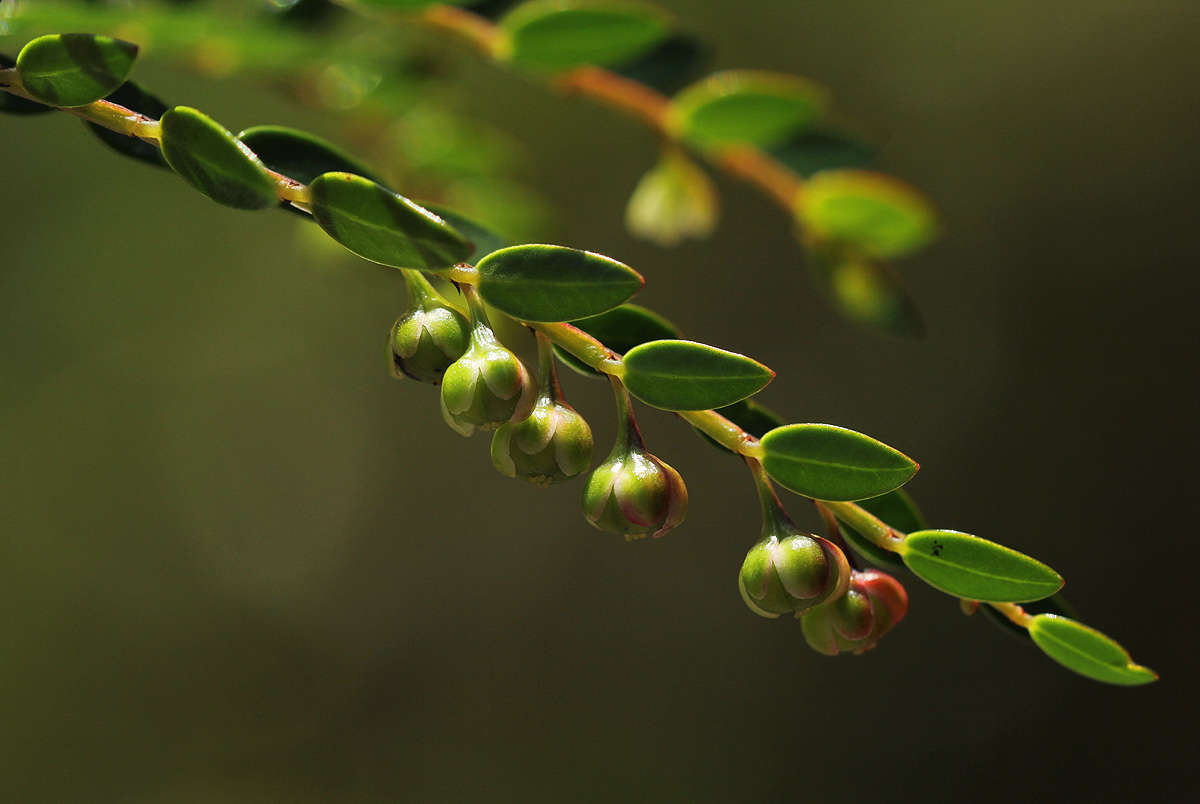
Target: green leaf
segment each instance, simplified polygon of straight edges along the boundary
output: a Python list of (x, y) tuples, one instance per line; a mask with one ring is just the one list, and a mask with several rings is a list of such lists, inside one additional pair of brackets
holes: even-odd
[(383, 265), (434, 271), (445, 270), (465, 260), (475, 248), (466, 238), (434, 213), (366, 178), (345, 172), (330, 172), (319, 176), (311, 182), (313, 218), (332, 238), (357, 255)]
[(258, 209), (272, 205), (277, 199), (274, 180), (258, 157), (229, 132), (209, 117), (191, 107), (175, 106), (162, 115), (161, 147), (168, 164), (199, 191), (221, 204), (241, 209)]
[(634, 347), (624, 357), (624, 382), (630, 393), (647, 404), (664, 410), (687, 411), (724, 407), (756, 393), (768, 384), (775, 375), (771, 369), (748, 357), (699, 343), (683, 340), (657, 340)]
[(937, 230), (936, 216), (931, 206), (917, 191), (896, 179), (879, 173), (857, 170), (830, 170), (813, 175), (798, 195), (794, 210), (798, 222), (815, 239), (856, 246), (871, 256), (882, 258), (898, 257), (920, 248), (932, 240)]
[[(167, 168), (167, 163), (160, 149), (155, 145), (135, 137), (126, 136), (89, 121), (86, 125), (91, 132), (106, 145), (121, 154), (158, 167)], [(145, 91), (132, 81), (127, 81), (115, 91), (108, 95), (105, 99), (153, 119), (159, 119), (169, 108), (157, 97)]]
[(1116, 642), (1099, 631), (1068, 618), (1051, 614), (1041, 614), (1033, 618), (1029, 626), (1029, 633), (1035, 644), (1052, 659), (1076, 673), (1101, 682), (1128, 686), (1145, 684), (1158, 680), (1158, 675), (1149, 668), (1135, 664), (1126, 650)]
[(532, 0), (516, 7), (499, 22), (499, 29), (505, 35), (498, 56), (521, 66), (535, 70), (558, 71), (584, 65), (607, 66), (627, 62), (648, 51), (668, 36), (670, 29), (669, 19), (660, 9), (640, 3), (617, 0)]
[(900, 280), (889, 267), (849, 249), (822, 244), (814, 247), (808, 254), (808, 265), (815, 282), (828, 298), (839, 313), (851, 321), (898, 336), (907, 337), (922, 337), (926, 331), (922, 316)]
[(440, 204), (427, 203), (422, 201), (420, 205), (438, 215), (460, 233), (470, 240), (475, 250), (462, 261), (474, 264), (488, 254), (511, 245), (510, 242), (479, 222)]
[(1043, 599), (1057, 592), (1064, 582), (1057, 572), (1037, 560), (1005, 546), (969, 534), (946, 530), (923, 530), (910, 534), (900, 545), (900, 555), (909, 569), (928, 584), (950, 595), (987, 602), (1023, 602)]
[(769, 148), (770, 155), (800, 176), (807, 178), (818, 172), (826, 170), (865, 167), (873, 161), (876, 149), (865, 141), (835, 128), (824, 126), (808, 128)]
[[(0, 113), (19, 115), (29, 115), (47, 113), (55, 111), (54, 107), (33, 101), (26, 98), (0, 91)], [(16, 64), (15, 60), (5, 54), (0, 53), (0, 69), (14, 68)]]
[[(674, 324), (654, 311), (639, 305), (627, 303), (599, 315), (574, 320), (569, 323), (598, 339), (615, 352), (623, 354), (638, 345), (655, 340), (677, 338), (681, 333)], [(556, 346), (555, 353), (565, 365), (586, 376), (602, 377), (606, 376), (583, 363), (568, 352)]]
[(850, 501), (874, 497), (900, 487), (914, 475), (919, 467), (917, 463), (899, 451), (868, 436), (845, 428), (826, 424), (794, 424), (777, 428), (767, 433), (761, 441), (764, 451), (763, 466), (772, 479), (793, 492), (815, 499), (834, 501)]
[(118, 88), (130, 73), (138, 51), (137, 45), (122, 40), (89, 34), (51, 34), (32, 40), (18, 54), (16, 67), (28, 94), (41, 101), (58, 107), (71, 107), (85, 105), (101, 99)]
[[(858, 505), (894, 528), (902, 532), (918, 531), (927, 527), (924, 518), (916, 504), (908, 493), (901, 488), (883, 495), (859, 501)], [(843, 522), (839, 522), (841, 533), (850, 546), (867, 561), (876, 566), (887, 569), (899, 570), (904, 568), (904, 564), (895, 553), (882, 549), (857, 531)]]
[(372, 170), (359, 160), (328, 141), (298, 129), (273, 125), (260, 125), (243, 130), (236, 136), (270, 169), (306, 184), (311, 182), (319, 175), (329, 172), (348, 172), (382, 183)]
[(643, 286), (645, 280), (637, 272), (622, 263), (599, 254), (553, 245), (530, 244), (510, 247), (492, 253), (478, 263), (479, 279), (478, 291), (484, 300), (501, 311), (519, 320), (539, 322), (561, 322), (598, 314), (624, 303)]
[(809, 81), (791, 75), (743, 70), (716, 73), (684, 89), (671, 102), (668, 124), (677, 136), (701, 148), (741, 144), (760, 146), (776, 145), (794, 135), (822, 115), (827, 103), (826, 91)]
[[(730, 405), (715, 409), (715, 411), (731, 421), (753, 436), (760, 438), (769, 430), (785, 425), (785, 420), (774, 411), (753, 399), (745, 399)], [(692, 426), (696, 433), (713, 446), (729, 454), (737, 455), (701, 430)]]

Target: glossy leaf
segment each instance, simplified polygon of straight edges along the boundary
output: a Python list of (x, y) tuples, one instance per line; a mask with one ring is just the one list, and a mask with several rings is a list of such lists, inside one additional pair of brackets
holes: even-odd
[(435, 271), (444, 270), (465, 260), (475, 248), (467, 239), (436, 214), (364, 177), (344, 172), (328, 172), (311, 181), (313, 218), (332, 238), (354, 253), (370, 261), (389, 266)]
[(670, 24), (666, 15), (655, 7), (625, 0), (533, 0), (517, 7), (501, 20), (499, 27), (505, 36), (499, 55), (521, 66), (537, 70), (556, 71), (584, 65), (606, 66), (627, 62), (650, 50), (670, 34)]
[(1149, 683), (1158, 680), (1157, 674), (1149, 668), (1135, 664), (1126, 650), (1116, 642), (1097, 630), (1066, 617), (1050, 614), (1042, 614), (1033, 618), (1029, 626), (1029, 634), (1036, 645), (1051, 658), (1074, 672), (1104, 683), (1131, 686)]
[(860, 500), (886, 493), (900, 487), (914, 475), (919, 467), (917, 463), (899, 451), (870, 437), (852, 430), (828, 424), (794, 424), (774, 429), (763, 437), (763, 466), (772, 479), (791, 491), (811, 498), (832, 501)]
[(475, 250), (462, 261), (469, 263), (476, 263), (483, 257), (502, 248), (508, 247), (511, 243), (484, 225), (456, 211), (439, 204), (419, 202), (421, 206), (435, 213), (466, 238), (473, 244)]
[(757, 361), (742, 355), (695, 342), (683, 340), (658, 340), (636, 346), (624, 355), (624, 382), (630, 393), (647, 404), (664, 410), (685, 411), (724, 407), (756, 393), (768, 384), (775, 375), (773, 371)]
[(266, 166), (273, 170), (303, 183), (309, 183), (321, 174), (329, 172), (349, 172), (379, 183), (383, 183), (366, 165), (334, 144), (302, 130), (281, 126), (263, 125), (245, 129), (237, 135), (238, 139), (251, 149)]
[(219, 203), (236, 208), (255, 209), (267, 207), (277, 200), (274, 180), (258, 157), (229, 132), (209, 117), (191, 107), (176, 106), (165, 113), (161, 120), (162, 151), (169, 165), (198, 190)]
[[(784, 419), (775, 412), (754, 399), (745, 399), (733, 404), (716, 409), (716, 412), (728, 419), (751, 435), (760, 438), (767, 432), (786, 423)], [(727, 453), (737, 455), (733, 451), (722, 445), (700, 429), (693, 427), (696, 433), (713, 446)]]
[(875, 148), (861, 139), (836, 129), (824, 126), (806, 129), (768, 148), (770, 155), (800, 176), (807, 178), (818, 172), (833, 169), (860, 168), (869, 165), (875, 157)]
[(1039, 561), (1010, 548), (969, 534), (945, 530), (922, 530), (910, 534), (900, 545), (900, 555), (908, 568), (928, 584), (942, 591), (959, 597), (987, 602), (1022, 602), (1040, 600), (1054, 594), (1062, 587), (1063, 581), (1057, 572)]
[(41, 101), (59, 107), (81, 106), (101, 99), (118, 88), (129, 75), (138, 52), (137, 45), (123, 40), (89, 34), (51, 34), (32, 40), (18, 54), (16, 67), (28, 94)]
[[(926, 525), (923, 515), (909, 494), (904, 489), (897, 489), (884, 495), (859, 501), (858, 505), (900, 532), (910, 532), (924, 529)], [(839, 522), (839, 530), (852, 549), (870, 563), (878, 567), (894, 570), (904, 569), (904, 564), (895, 553), (882, 549), (857, 531), (843, 522)]]
[(760, 146), (771, 146), (787, 140), (822, 115), (827, 102), (825, 90), (808, 81), (791, 75), (755, 71), (727, 71), (714, 74), (686, 88), (672, 100), (668, 124), (679, 137), (701, 148), (741, 144)]
[[(91, 122), (85, 122), (88, 129), (106, 145), (121, 154), (158, 167), (169, 168), (160, 148), (152, 143), (116, 132)], [(168, 108), (159, 98), (145, 91), (132, 81), (127, 81), (114, 92), (108, 95), (105, 99), (153, 119), (160, 119)]]
[[(638, 345), (655, 340), (677, 338), (681, 333), (673, 323), (650, 309), (629, 302), (599, 315), (574, 320), (569, 323), (598, 339), (615, 352), (623, 354)], [(568, 352), (555, 346), (555, 352), (559, 359), (571, 368), (584, 375), (600, 377), (605, 376), (580, 361)]]
[(871, 256), (885, 258), (902, 256), (927, 244), (936, 234), (936, 215), (926, 200), (914, 189), (894, 178), (874, 172), (855, 170), (831, 170), (816, 174), (807, 183), (796, 200), (795, 211), (798, 222), (816, 240), (853, 245)]
[(924, 321), (918, 309), (894, 271), (875, 260), (847, 249), (826, 244), (817, 246), (809, 252), (807, 262), (814, 280), (840, 314), (856, 323), (902, 337), (922, 337), (925, 332)]
[(506, 248), (492, 253), (477, 263), (480, 296), (490, 305), (519, 320), (539, 322), (561, 322), (598, 314), (624, 303), (643, 286), (645, 280), (637, 272), (620, 262), (595, 253), (552, 245), (529, 244)]
[[(0, 90), (0, 113), (18, 115), (31, 115), (51, 112), (55, 111), (54, 107), (4, 92)], [(0, 70), (15, 67), (16, 61), (5, 54), (0, 53)]]

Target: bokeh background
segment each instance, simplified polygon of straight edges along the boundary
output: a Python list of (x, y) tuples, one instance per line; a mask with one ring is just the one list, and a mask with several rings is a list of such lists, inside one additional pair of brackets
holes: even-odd
[[(834, 89), (839, 109), (881, 142), (880, 166), (925, 190), (943, 213), (945, 237), (899, 267), (928, 319), (924, 341), (891, 340), (842, 322), (812, 288), (783, 215), (747, 187), (720, 179), (724, 218), (711, 240), (666, 251), (631, 239), (622, 228), (623, 201), (656, 152), (650, 133), (587, 101), (564, 99), (447, 45), (461, 111), (512, 136), (525, 155), (518, 171), (557, 214), (543, 236), (624, 259), (649, 278), (640, 300), (672, 317), (688, 336), (755, 356), (780, 372), (761, 399), (795, 421), (830, 421), (870, 433), (916, 457), (924, 467), (910, 486), (933, 524), (971, 531), (1037, 555), (1062, 572), (1081, 618), (1115, 636), (1163, 678), (1149, 688), (1117, 689), (1080, 679), (914, 580), (909, 618), (868, 656), (827, 659), (808, 650), (796, 622), (759, 620), (743, 608), (733, 581), (760, 524), (745, 468), (713, 451), (679, 421), (647, 411), (642, 422), (652, 448), (682, 471), (692, 495), (687, 524), (659, 541), (629, 544), (590, 529), (578, 511), (579, 483), (547, 492), (502, 479), (489, 464), (486, 438), (461, 439), (441, 423), (434, 389), (389, 378), (382, 349), (404, 291), (394, 272), (325, 250), (291, 215), (225, 210), (168, 175), (115, 157), (64, 115), (0, 119), (0, 798), (17, 802), (750, 801), (1186, 801), (1196, 794), (1192, 547), (1195, 540), (1197, 204), (1200, 193), (1200, 11), (1193, 0), (965, 3), (941, 0), (750, 3), (734, 0), (661, 0), (716, 48), (714, 66), (776, 69), (815, 77)], [(152, 64), (137, 76), (171, 101), (199, 106), (233, 129), (274, 121), (339, 136), (336, 124), (251, 82), (215, 80)], [(614, 429), (605, 386), (573, 375), (564, 381), (605, 451)], [(796, 518), (817, 527), (800, 499), (792, 498)]]

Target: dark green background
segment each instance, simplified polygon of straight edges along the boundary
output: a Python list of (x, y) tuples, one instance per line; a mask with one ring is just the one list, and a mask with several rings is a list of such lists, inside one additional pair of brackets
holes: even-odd
[[(553, 241), (604, 252), (637, 267), (649, 280), (640, 300), (671, 316), (691, 337), (752, 355), (780, 372), (762, 399), (794, 420), (839, 423), (880, 437), (923, 463), (912, 489), (934, 525), (968, 530), (1032, 553), (1061, 571), (1084, 620), (1114, 635), (1164, 679), (1147, 689), (1116, 689), (1077, 678), (913, 580), (909, 618), (869, 656), (827, 659), (806, 648), (797, 623), (756, 619), (737, 598), (734, 576), (759, 523), (748, 475), (668, 416), (646, 411), (649, 444), (683, 473), (692, 495), (688, 522), (659, 541), (630, 544), (590, 529), (578, 512), (579, 483), (547, 492), (502, 479), (489, 464), (486, 438), (461, 439), (441, 423), (434, 389), (388, 378), (382, 348), (402, 292), (398, 275), (299, 239), (294, 216), (219, 208), (170, 175), (115, 157), (64, 115), (0, 120), (0, 799), (25, 802), (694, 801), (1182, 801), (1194, 794), (1195, 429), (1200, 14), (1193, 0), (969, 3), (931, 0), (770, 3), (663, 2), (719, 48), (716, 66), (780, 69), (816, 77), (834, 89), (838, 109), (883, 141), (882, 167), (922, 187), (944, 214), (945, 238), (900, 268), (929, 319), (924, 342), (890, 341), (842, 323), (812, 291), (784, 216), (749, 188), (722, 179), (723, 221), (711, 241), (666, 251), (630, 240), (620, 225), (623, 200), (654, 155), (653, 136), (621, 116), (461, 58), (469, 112), (527, 143), (527, 176), (561, 213)], [(233, 129), (268, 122), (337, 130), (264, 91), (148, 68), (137, 75), (170, 101), (198, 106)], [(566, 389), (606, 450), (614, 428), (604, 386), (571, 375)]]

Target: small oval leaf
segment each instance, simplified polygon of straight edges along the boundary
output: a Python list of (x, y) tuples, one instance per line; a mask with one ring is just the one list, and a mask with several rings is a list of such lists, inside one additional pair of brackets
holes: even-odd
[(936, 216), (931, 206), (917, 191), (897, 179), (878, 173), (856, 170), (830, 170), (816, 174), (806, 183), (796, 199), (795, 210), (797, 221), (814, 239), (854, 245), (871, 256), (885, 258), (902, 256), (928, 244), (936, 234)]
[(562, 322), (599, 314), (625, 302), (643, 286), (645, 280), (637, 272), (620, 262), (596, 253), (552, 245), (529, 244), (500, 249), (478, 262), (479, 281), (478, 290), (485, 301), (505, 313), (520, 320), (538, 322)]
[(258, 157), (228, 131), (206, 115), (191, 107), (175, 106), (162, 115), (161, 143), (162, 151), (169, 165), (196, 189), (221, 204), (242, 209), (259, 209), (272, 205), (277, 199), (274, 180)]
[(910, 534), (900, 545), (900, 555), (910, 570), (931, 586), (951, 595), (986, 602), (1023, 602), (1039, 600), (1051, 596), (1063, 586), (1063, 580), (1059, 574), (1041, 562), (1010, 548), (969, 534), (946, 530), (922, 530)]
[(607, 66), (627, 62), (647, 52), (670, 34), (670, 19), (658, 8), (626, 0), (531, 0), (516, 7), (500, 21), (499, 28), (505, 36), (498, 50), (498, 56), (528, 69), (558, 71), (584, 65)]
[(445, 270), (465, 260), (475, 248), (466, 238), (434, 213), (364, 177), (344, 172), (328, 172), (311, 181), (313, 217), (326, 233), (354, 253), (370, 261), (389, 266), (434, 271)]
[[(916, 504), (908, 493), (901, 488), (883, 495), (859, 501), (858, 505), (893, 528), (902, 532), (918, 531), (927, 527), (924, 518)], [(872, 564), (880, 568), (898, 570), (904, 569), (904, 564), (895, 553), (882, 549), (857, 531), (843, 522), (839, 522), (839, 527), (843, 536), (847, 542), (859, 555)]]
[(865, 141), (843, 131), (826, 126), (808, 128), (769, 148), (770, 155), (798, 175), (807, 178), (818, 172), (833, 169), (860, 168), (867, 166), (873, 161), (877, 149)]
[(711, 49), (704, 41), (693, 35), (677, 32), (660, 41), (657, 45), (630, 61), (623, 63), (612, 71), (667, 95), (674, 94), (701, 74), (705, 65), (711, 58)]
[(51, 34), (32, 40), (18, 54), (16, 67), (27, 92), (36, 99), (58, 107), (71, 107), (85, 105), (101, 99), (118, 88), (129, 75), (138, 52), (138, 45), (122, 40), (90, 34)]
[[(86, 125), (90, 131), (106, 145), (121, 154), (158, 167), (168, 168), (167, 163), (160, 149), (153, 143), (119, 133), (89, 121)], [(159, 120), (169, 107), (155, 96), (145, 91), (132, 81), (127, 81), (115, 91), (104, 99), (117, 104), (150, 118)]]
[(825, 90), (807, 80), (790, 75), (758, 71), (740, 70), (715, 73), (683, 90), (671, 102), (668, 124), (678, 137), (700, 148), (708, 148), (740, 144), (766, 147), (781, 143), (797, 133), (823, 114), (828, 101)]
[(900, 487), (914, 475), (919, 467), (917, 463), (899, 451), (870, 437), (852, 430), (828, 424), (792, 424), (771, 431), (762, 438), (764, 468), (774, 480), (795, 493), (815, 499), (834, 501), (852, 501), (878, 496)]
[(1069, 618), (1052, 614), (1040, 614), (1033, 618), (1029, 626), (1029, 634), (1035, 644), (1053, 660), (1079, 674), (1104, 683), (1131, 686), (1149, 683), (1158, 680), (1157, 674), (1149, 668), (1135, 664), (1126, 650), (1116, 642), (1099, 631)]
[(920, 338), (926, 333), (923, 318), (900, 280), (891, 269), (875, 260), (847, 249), (824, 244), (814, 247), (808, 254), (808, 265), (815, 282), (825, 294), (839, 313), (851, 321), (898, 336)]
[(277, 125), (261, 125), (245, 129), (236, 137), (253, 151), (264, 164), (272, 170), (307, 184), (323, 173), (332, 172), (348, 172), (382, 183), (380, 179), (363, 163), (334, 144), (302, 130)]
[[(623, 354), (638, 345), (655, 340), (677, 338), (681, 333), (673, 323), (651, 310), (636, 304), (628, 303), (598, 315), (575, 320), (568, 322), (592, 336), (617, 353)], [(554, 351), (561, 361), (579, 373), (587, 376), (602, 377), (606, 376), (583, 363), (568, 352), (556, 346)]]
[(624, 355), (624, 382), (630, 393), (647, 404), (657, 408), (675, 411), (690, 411), (724, 407), (757, 393), (773, 379), (775, 373), (764, 365), (746, 356), (699, 343), (683, 340), (658, 340), (636, 346)]

